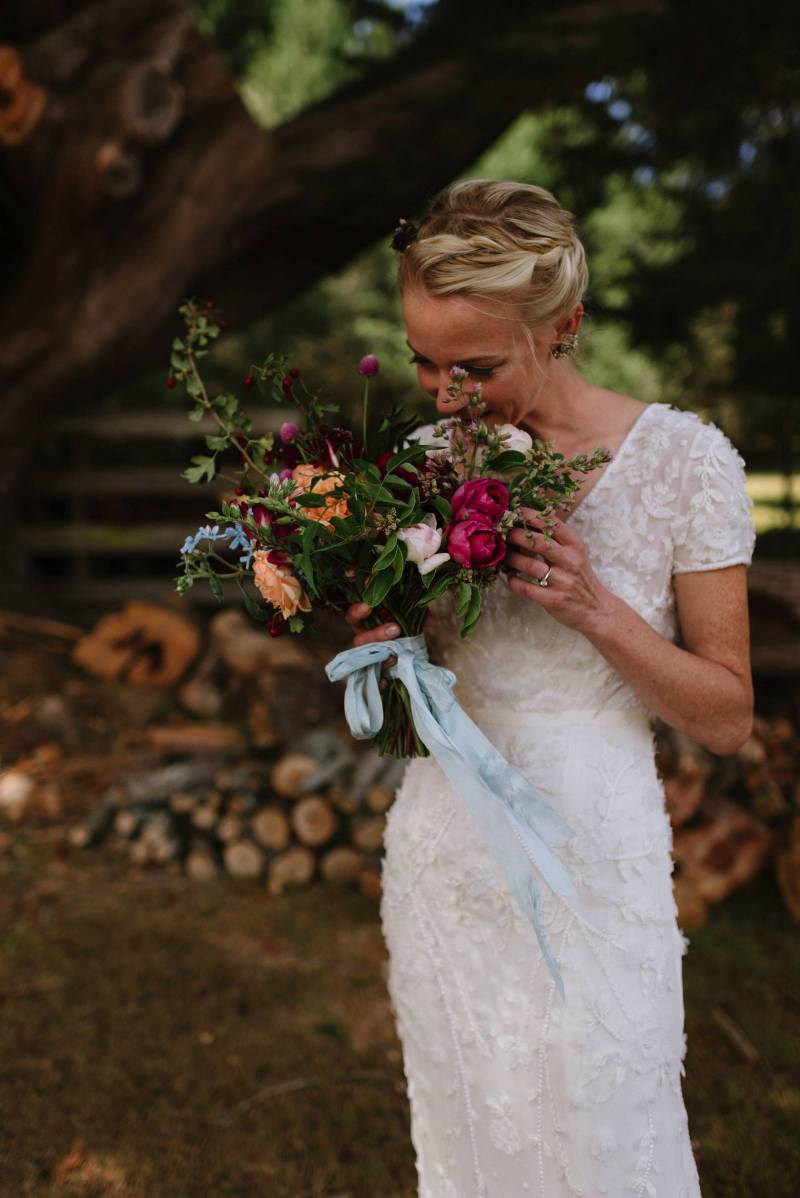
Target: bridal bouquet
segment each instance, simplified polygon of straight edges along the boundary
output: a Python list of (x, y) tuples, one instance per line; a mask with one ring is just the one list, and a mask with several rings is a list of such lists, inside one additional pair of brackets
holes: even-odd
[[(193, 405), (189, 420), (211, 416), (217, 428), (205, 438), (208, 453), (195, 456), (183, 476), (191, 483), (222, 478), (231, 484), (231, 492), (207, 518), (213, 522), (187, 537), (180, 550), (182, 570), (175, 587), (181, 595), (202, 578), (221, 602), (226, 580), (237, 586), (248, 611), (272, 636), (309, 630), (318, 608), (343, 609), (360, 600), (373, 607), (372, 623), (393, 620), (408, 638), (420, 638), (429, 603), (452, 590), (461, 637), (469, 634), (479, 620), (483, 593), (498, 580), (511, 528), (521, 523), (524, 506), (546, 519), (571, 500), (578, 486), (577, 479), (609, 459), (606, 449), (568, 459), (513, 425), (488, 425), (479, 382), (469, 394), (464, 389), (467, 371), (453, 366), (449, 391), (454, 400), (467, 400), (456, 416), (420, 429), (415, 415), (392, 405), (373, 431), (368, 429), (368, 382), (379, 370), (378, 359), (368, 354), (357, 367), (365, 382), (361, 435), (340, 423), (337, 404), (324, 403), (283, 355), (271, 353), (244, 378), (245, 387), (292, 410), (277, 434), (252, 435), (252, 422), (234, 394), (209, 395), (197, 365), (221, 330), (208, 307), (190, 299), (180, 307), (186, 334), (173, 340), (169, 386), (182, 382)], [(429, 754), (413, 718), (407, 687), (390, 669), (376, 742), (379, 752), (405, 757)]]

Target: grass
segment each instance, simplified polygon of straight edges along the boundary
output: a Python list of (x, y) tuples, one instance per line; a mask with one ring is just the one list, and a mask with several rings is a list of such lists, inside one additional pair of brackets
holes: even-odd
[[(273, 899), (252, 883), (193, 883), (174, 872), (127, 873), (118, 860), (97, 851), (59, 855), (14, 827), (0, 865), (0, 1193), (19, 1198), (413, 1198), (417, 1191), (401, 1057), (384, 982), (385, 953), (376, 904), (357, 891), (316, 886)], [(684, 1086), (705, 1198), (789, 1198), (800, 1192), (800, 1148), (796, 1134), (800, 1098), (800, 942), (769, 877), (716, 910), (708, 926), (688, 932), (692, 945), (684, 963), (689, 1049)], [(756, 1065), (747, 1065), (711, 1016), (715, 1004), (736, 1020), (763, 1055)]]

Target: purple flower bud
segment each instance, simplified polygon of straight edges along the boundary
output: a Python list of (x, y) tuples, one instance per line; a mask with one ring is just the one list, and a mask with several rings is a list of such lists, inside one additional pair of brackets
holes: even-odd
[(466, 378), (468, 372), (460, 366), (456, 365), (451, 368), (450, 373), (451, 377), (456, 380)]
[(293, 442), (300, 430), (298, 425), (292, 421), (285, 421), (280, 427), (279, 433), (281, 441), (285, 444)]
[(364, 376), (375, 376), (379, 370), (379, 361), (377, 357), (373, 355), (366, 355), (360, 361), (358, 367), (359, 373)]
[(284, 481), (289, 478), (291, 478), (293, 473), (292, 468), (287, 467), (279, 471), (278, 475), (279, 481)]

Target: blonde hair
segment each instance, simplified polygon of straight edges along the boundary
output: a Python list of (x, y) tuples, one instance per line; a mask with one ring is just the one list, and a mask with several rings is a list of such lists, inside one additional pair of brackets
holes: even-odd
[(434, 296), (464, 294), (480, 299), (500, 301), (512, 308), (533, 350), (530, 330), (558, 325), (581, 300), (590, 280), (585, 250), (576, 233), (574, 215), (562, 207), (550, 192), (533, 184), (489, 179), (471, 179), (452, 183), (436, 195), (415, 237), (400, 255), (397, 280), (400, 291), (417, 284)]

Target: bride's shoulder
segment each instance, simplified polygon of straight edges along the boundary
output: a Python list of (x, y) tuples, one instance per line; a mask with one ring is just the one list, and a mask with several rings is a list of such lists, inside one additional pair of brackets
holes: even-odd
[(712, 421), (705, 419), (695, 412), (677, 407), (667, 403), (654, 403), (649, 405), (653, 410), (650, 427), (661, 431), (662, 439), (676, 458), (693, 460), (703, 456), (729, 460), (732, 464), (744, 466), (744, 461), (725, 432)]

